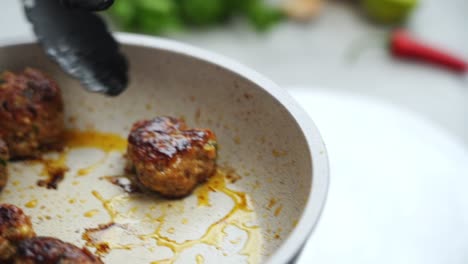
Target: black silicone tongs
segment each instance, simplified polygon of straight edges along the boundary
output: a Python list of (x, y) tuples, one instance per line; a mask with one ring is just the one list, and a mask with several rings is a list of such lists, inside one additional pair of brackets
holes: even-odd
[(115, 97), (126, 89), (128, 81), (128, 62), (119, 50), (119, 45), (108, 30), (103, 20), (93, 12), (106, 9), (113, 4), (114, 0), (23, 0), (26, 16), (33, 26), (34, 31), (45, 52), (53, 60), (67, 73), (79, 80), (89, 91), (101, 93)]

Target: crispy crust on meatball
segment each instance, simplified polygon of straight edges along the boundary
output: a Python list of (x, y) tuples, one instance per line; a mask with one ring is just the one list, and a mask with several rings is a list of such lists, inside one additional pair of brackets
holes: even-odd
[(60, 149), (62, 147), (64, 124), (64, 108), (60, 89), (56, 82), (38, 70), (30, 68), (26, 68), (23, 72), (16, 74), (8, 71), (1, 74), (0, 79), (0, 136), (6, 143), (9, 149), (11, 158), (14, 159), (37, 157), (42, 150)]
[(8, 163), (9, 157), (9, 152), (5, 142), (0, 138), (0, 191), (4, 188), (7, 182), (8, 178), (7, 161)]
[(58, 263), (63, 264), (100, 264), (104, 263), (85, 248), (79, 248), (69, 243), (64, 242), (58, 239), (49, 237), (36, 237), (20, 241), (17, 246), (16, 255), (12, 258), (14, 259), (13, 263), (22, 264), (54, 264)]
[(33, 264), (40, 263), (49, 264), (54, 264), (58, 263), (65, 264), (100, 264), (104, 263), (99, 258), (95, 256), (86, 249), (81, 249), (71, 244), (67, 243), (55, 238), (47, 237), (36, 237), (29, 217), (23, 213), (22, 209), (10, 204), (0, 204), (0, 263)]
[(6, 262), (16, 253), (15, 243), (23, 239), (31, 238), (35, 236), (30, 219), (27, 215), (25, 215), (21, 209), (13, 205), (9, 204), (0, 204), (0, 263), (10, 263)]
[(9, 241), (14, 242), (24, 239), (34, 237), (35, 235), (30, 218), (19, 208), (13, 205), (9, 204), (0, 204), (0, 236)]
[(134, 169), (136, 173), (137, 178), (142, 185), (149, 189), (157, 192), (164, 196), (174, 198), (186, 196), (191, 193), (198, 183), (205, 181), (214, 174), (216, 167), (216, 159), (217, 155), (216, 144), (216, 137), (213, 132), (207, 129), (188, 129), (185, 123), (181, 120), (170, 117), (158, 117), (151, 120), (145, 120), (137, 122), (132, 127), (128, 140), (127, 158)]
[(9, 261), (16, 252), (16, 249), (13, 243), (12, 243), (6, 239), (0, 236), (0, 263), (7, 263), (11, 262)]

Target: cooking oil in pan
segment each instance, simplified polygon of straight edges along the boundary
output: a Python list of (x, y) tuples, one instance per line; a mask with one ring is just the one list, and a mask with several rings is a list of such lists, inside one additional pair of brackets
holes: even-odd
[[(148, 204), (142, 211), (151, 211), (150, 207), (156, 205), (152, 211), (156, 211), (155, 215), (146, 215), (144, 220), (155, 224), (154, 232), (137, 232), (133, 233), (143, 242), (153, 240), (157, 246), (168, 248), (173, 252), (171, 257), (153, 262), (154, 263), (174, 263), (184, 251), (201, 244), (214, 248), (227, 256), (230, 252), (224, 252), (223, 241), (228, 240), (232, 244), (241, 244), (239, 239), (227, 238), (229, 233), (225, 230), (229, 227), (234, 227), (246, 234), (243, 245), (237, 253), (245, 257), (247, 263), (260, 263), (261, 241), (262, 243), (260, 228), (255, 224), (255, 214), (250, 204), (248, 195), (242, 192), (230, 189), (226, 183), (226, 174), (221, 169), (205, 184), (199, 187), (195, 192), (197, 209), (202, 213), (201, 208), (213, 206), (209, 198), (211, 193), (219, 193), (224, 195), (232, 201), (233, 205), (225, 214), (208, 226), (205, 232), (195, 239), (178, 240), (168, 234), (177, 234), (177, 228), (171, 228), (164, 230), (165, 225), (172, 222), (167, 218), (178, 213), (177, 208), (184, 201), (162, 202), (156, 198), (156, 202)], [(100, 251), (103, 243), (112, 244), (112, 242), (102, 240), (102, 234), (109, 232), (109, 226), (123, 225), (119, 223), (130, 223), (134, 221), (134, 217), (126, 213), (120, 208), (124, 207), (128, 208), (128, 202), (133, 205), (132, 200), (151, 199), (151, 194), (122, 194), (106, 200), (98, 191), (94, 190), (93, 195), (101, 202), (103, 207), (107, 212), (111, 221), (108, 225), (100, 225), (101, 228), (89, 229), (85, 232), (84, 237), (87, 241), (87, 245), (96, 248), (98, 254), (106, 254), (109, 250)], [(197, 262), (202, 263), (203, 255), (197, 255)], [(187, 218), (181, 218), (181, 223), (187, 223)], [(110, 249), (118, 249), (121, 245), (114, 247), (110, 245)], [(201, 204), (200, 196), (206, 197)], [(198, 228), (194, 225), (191, 229)], [(206, 208), (212, 211), (213, 208)]]
[[(47, 174), (50, 168), (72, 168), (65, 173), (64, 188), (58, 188), (58, 192), (48, 196), (48, 190), (32, 186), (29, 175), (34, 174), (34, 168), (18, 164), (12, 167), (19, 170), (11, 173), (25, 174), (18, 186), (11, 184), (4, 192), (2, 200), (24, 204), (30, 200), (39, 198), (37, 207), (26, 208), (36, 222), (36, 227), (42, 235), (56, 235), (61, 238), (61, 233), (55, 228), (49, 229), (47, 225), (57, 226), (54, 208), (47, 205), (51, 202), (69, 208), (63, 212), (63, 221), (77, 224), (66, 231), (70, 234), (79, 229), (86, 246), (90, 247), (103, 256), (104, 261), (114, 262), (127, 254), (131, 256), (138, 252), (145, 252), (147, 261), (142, 263), (169, 263), (186, 262), (188, 257), (192, 263), (202, 263), (214, 256), (223, 263), (257, 263), (261, 261), (262, 238), (261, 231), (256, 221), (256, 216), (247, 194), (229, 187), (232, 171), (220, 169), (208, 182), (201, 185), (192, 195), (180, 200), (166, 200), (154, 194), (137, 191), (128, 193), (121, 190), (127, 181), (121, 178), (108, 177), (109, 168), (114, 166), (113, 172), (119, 171), (123, 174), (124, 153), (126, 148), (126, 140), (118, 135), (93, 131), (67, 131), (66, 136), (66, 147), (64, 151), (48, 159), (43, 170)], [(86, 158), (75, 154), (78, 149), (96, 149), (104, 154), (88, 160), (88, 165), (77, 168), (72, 156), (79, 159)], [(119, 188), (112, 188), (108, 182), (118, 183)], [(62, 237), (70, 236), (67, 241), (73, 241), (71, 234)], [(15, 191), (26, 195), (14, 195)], [(29, 196), (29, 190), (35, 190)], [(72, 188), (76, 195), (71, 194)], [(107, 158), (113, 154), (113, 159)], [(81, 219), (71, 221), (66, 219)], [(56, 229), (57, 233), (50, 232)], [(79, 244), (79, 240), (74, 241)]]

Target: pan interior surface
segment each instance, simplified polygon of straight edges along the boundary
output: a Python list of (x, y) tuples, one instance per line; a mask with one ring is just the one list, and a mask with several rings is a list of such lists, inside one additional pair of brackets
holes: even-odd
[[(62, 89), (65, 103), (68, 147), (64, 153), (48, 153), (42, 162), (14, 162), (9, 165), (10, 179), (0, 198), (1, 203), (12, 203), (24, 209), (31, 217), (37, 234), (56, 237), (78, 245), (87, 245), (92, 252), (98, 252), (106, 263), (164, 263), (259, 263), (268, 259), (292, 232), (300, 219), (308, 199), (312, 182), (312, 164), (307, 142), (295, 119), (274, 97), (251, 81), (220, 66), (169, 50), (125, 44), (124, 51), (130, 61), (130, 88), (120, 96), (111, 98), (87, 92), (75, 81), (66, 76), (43, 56), (39, 47), (33, 43), (0, 48), (0, 68), (16, 71), (28, 66), (43, 70), (56, 80)], [(125, 175), (125, 150), (126, 138), (133, 123), (138, 120), (151, 118), (162, 115), (183, 118), (190, 127), (211, 128), (218, 137), (219, 173), (189, 196), (179, 200), (168, 200), (153, 194), (127, 193), (105, 179)], [(40, 187), (35, 183), (44, 178), (46, 166), (66, 166), (65, 177), (56, 190)]]

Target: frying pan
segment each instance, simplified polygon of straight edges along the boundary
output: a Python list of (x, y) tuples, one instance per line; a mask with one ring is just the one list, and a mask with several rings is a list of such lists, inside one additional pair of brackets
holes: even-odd
[[(32, 40), (3, 41), (0, 50), (0, 69), (20, 70), (27, 66), (39, 68), (57, 80), (63, 91), (66, 110), (66, 124), (68, 129), (67, 150), (62, 153), (48, 153), (42, 162), (24, 161), (9, 164), (10, 179), (0, 197), (0, 201), (19, 205), (31, 216), (36, 232), (40, 235), (54, 236), (77, 245), (88, 245), (91, 251), (99, 253), (106, 263), (286, 263), (295, 258), (318, 222), (326, 197), (328, 185), (328, 164), (326, 150), (318, 130), (314, 124), (285, 91), (253, 71), (228, 59), (190, 46), (167, 40), (120, 33), (118, 38), (131, 65), (130, 88), (117, 98), (111, 98), (87, 92), (74, 80), (64, 74), (44, 56), (38, 45)], [(169, 200), (150, 193), (129, 193), (105, 179), (125, 176), (125, 140), (133, 121), (165, 115), (183, 118), (191, 127), (210, 128), (217, 134), (219, 146), (219, 173), (187, 197), (179, 200)], [(46, 168), (60, 162), (68, 168), (65, 177), (56, 190), (38, 186), (37, 181), (43, 179)]]

